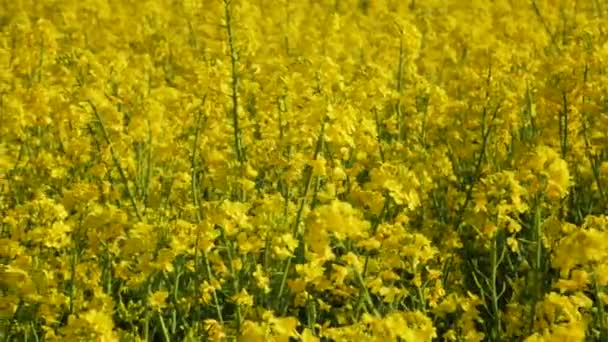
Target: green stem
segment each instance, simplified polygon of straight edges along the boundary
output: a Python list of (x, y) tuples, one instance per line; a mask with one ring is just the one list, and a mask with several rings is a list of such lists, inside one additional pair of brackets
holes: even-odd
[(568, 148), (568, 124), (569, 126), (568, 119), (569, 119), (568, 114), (568, 104), (566, 92), (562, 92), (562, 105), (563, 107), (560, 113), (559, 124), (560, 131), (561, 155), (562, 159), (566, 159), (566, 156)]
[(169, 342), (171, 341), (168, 330), (166, 326), (163, 318), (161, 314), (162, 313), (158, 313), (158, 317), (161, 328), (162, 334), (163, 332), (163, 337), (165, 342)]
[(533, 293), (532, 294), (532, 300), (530, 312), (529, 330), (531, 334), (534, 327), (534, 322), (536, 318), (536, 305), (541, 300), (543, 291), (542, 250), (542, 240), (541, 207), (540, 199), (536, 198), (533, 226), (534, 242), (534, 252), (535, 256), (533, 268), (533, 278), (531, 283)]
[(229, 50), (230, 50), (231, 69), (232, 111), (233, 134), (234, 140), (234, 147), (237, 158), (242, 167), (245, 157), (242, 148), (241, 133), (239, 123), (239, 99), (238, 95), (239, 83), (239, 78), (238, 69), (239, 65), (238, 54), (236, 50), (234, 32), (231, 9), (230, 8), (231, 0), (224, 0), (224, 11), (226, 23), (226, 30)]
[[(397, 81), (397, 90), (400, 96), (402, 94), (403, 86), (404, 62), (404, 52), (403, 35), (401, 31), (399, 54), (399, 59)], [(394, 106), (394, 110), (398, 118), (398, 140), (401, 141), (404, 139), (404, 132), (403, 123), (404, 117), (401, 108), (401, 98), (399, 98)]]
[(601, 297), (601, 289), (599, 284), (597, 280), (597, 274), (594, 273), (594, 290), (597, 303), (598, 311), (597, 315), (598, 315), (600, 334), (600, 341), (608, 341), (608, 331), (606, 325), (606, 318), (604, 308), (604, 303)]
[(144, 321), (144, 328), (143, 326), (144, 334), (144, 341), (148, 342), (149, 340), (150, 342), (149, 335), (149, 315), (147, 312)]
[[(312, 183), (313, 175), (312, 167), (308, 165), (305, 171), (306, 173), (304, 190), (292, 229), (293, 236), (298, 237), (302, 234), (298, 234), (299, 225), (302, 218), (304, 208), (307, 202), (306, 201)], [(287, 279), (291, 266), (293, 256), (289, 256), (287, 259), (276, 299), (277, 306), (280, 306), (282, 296), (285, 289)], [(325, 118), (322, 123), (313, 158), (316, 161), (322, 149), (325, 124)], [(302, 255), (304, 252), (303, 240), (299, 238), (300, 242), (298, 248), (302, 250)]]
[(128, 179), (126, 173), (122, 167), (119, 159), (115, 151), (112, 143), (104, 123), (95, 105), (89, 100), (88, 102), (92, 109), (94, 114), (99, 122), (105, 140), (109, 147), (113, 161), (115, 165), (119, 172), (121, 179), (125, 185), (126, 190), (132, 206), (133, 206), (138, 221), (143, 221), (142, 216), (136, 203), (135, 197), (129, 186)]
[[(473, 191), (476, 184), (479, 180), (481, 176), (483, 163), (486, 158), (489, 141), (489, 138), (495, 125), (493, 124), (496, 119), (502, 105), (500, 102), (494, 110), (489, 125), (487, 122), (487, 107), (483, 107), (482, 118), (482, 139), (480, 152), (475, 162), (474, 171), (474, 179), (466, 186), (465, 199), (463, 203), (457, 210), (454, 222), (454, 226), (459, 234), (461, 230), (461, 225), (464, 221), (464, 214), (473, 198)], [(450, 254), (443, 269), (443, 287), (446, 289), (454, 258), (454, 254)], [(461, 182), (466, 182), (466, 179)]]
[(498, 302), (499, 298), (499, 294), (497, 288), (497, 275), (499, 264), (502, 260), (499, 260), (498, 255), (498, 245), (497, 240), (498, 238), (498, 234), (496, 234), (493, 239), (492, 243), (491, 260), (492, 265), (491, 278), (491, 282), (492, 286), (491, 290), (492, 302), (492, 309), (494, 314), (495, 326), (494, 341), (500, 341), (501, 331), (502, 331), (501, 320), (501, 314)]
[[(233, 247), (231, 243), (226, 239), (226, 234), (224, 228), (220, 226), (221, 231), (220, 236), (224, 245), (226, 249), (226, 253), (229, 265), (229, 270), (233, 278), (233, 290), (235, 295), (239, 295), (240, 291), (239, 276), (236, 272), (234, 268)], [(241, 322), (242, 317), (240, 304), (235, 303), (236, 307), (236, 326), (237, 334), (240, 334)]]
[(355, 269), (353, 269), (354, 272), (356, 276), (360, 286), (360, 288), (363, 294), (363, 298), (364, 298), (368, 306), (370, 311), (372, 311), (374, 315), (379, 317), (380, 315), (375, 306), (372, 299), (366, 286), (363, 278), (359, 272)]
[[(195, 137), (192, 149), (191, 168), (192, 174), (191, 181), (192, 201), (194, 206), (198, 209), (196, 212), (196, 217), (197, 223), (201, 223), (203, 210), (199, 198), (198, 192), (197, 159), (198, 143), (204, 117), (202, 109), (197, 118), (195, 133)], [(194, 257), (196, 274), (194, 278), (195, 280), (195, 292), (197, 299), (198, 297), (200, 282), (200, 277), (198, 276), (200, 267), (199, 260), (199, 250), (198, 246), (200, 239), (200, 227), (197, 227), (197, 231), (195, 241), (195, 252)], [(223, 326), (224, 322), (215, 288), (212, 293), (212, 294), (218, 320)], [(202, 257), (206, 272), (208, 281), (212, 281), (213, 275), (209, 264), (207, 252), (203, 250)], [(205, 105), (207, 94), (203, 98), (201, 106)], [(199, 317), (198, 310), (193, 318), (198, 319)]]

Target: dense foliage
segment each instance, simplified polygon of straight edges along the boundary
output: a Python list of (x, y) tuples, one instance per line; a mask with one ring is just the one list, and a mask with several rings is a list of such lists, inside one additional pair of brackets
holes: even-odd
[(199, 340), (300, 341), (607, 341), (608, 261), (608, 2), (604, 0), (99, 0), (0, 0), (0, 339), (18, 341), (195, 341)]

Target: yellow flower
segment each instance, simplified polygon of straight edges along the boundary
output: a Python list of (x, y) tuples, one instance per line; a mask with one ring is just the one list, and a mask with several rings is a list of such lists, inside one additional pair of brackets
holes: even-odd
[(555, 289), (556, 288), (562, 291), (584, 291), (590, 280), (589, 275), (586, 271), (582, 270), (572, 270), (570, 279), (559, 279), (555, 285)]
[(0, 285), (7, 288), (18, 288), (18, 284), (22, 284), (30, 279), (30, 278), (27, 272), (17, 267), (14, 267), (10, 265), (3, 265), (0, 269)]
[(204, 328), (208, 335), (207, 335), (210, 341), (225, 341), (226, 337), (226, 334), (223, 327), (220, 323), (213, 319), (208, 319), (203, 322), (204, 324)]
[(303, 332), (300, 334), (300, 338), (302, 342), (316, 342), (320, 341), (320, 339), (314, 335), (310, 329), (306, 328), (305, 328)]
[(312, 172), (314, 176), (325, 176), (327, 172), (326, 169), (326, 159), (321, 156), (316, 159), (311, 161), (309, 163), (312, 168)]
[(169, 292), (162, 290), (152, 293), (149, 297), (148, 300), (149, 304), (153, 310), (159, 312), (167, 306), (166, 301)]
[(323, 277), (324, 271), (324, 267), (322, 264), (322, 260), (317, 259), (304, 264), (300, 264), (296, 265), (296, 271), (298, 272), (305, 282), (310, 283), (316, 283), (319, 279)]
[(296, 329), (298, 325), (298, 320), (293, 317), (271, 317), (269, 321), (272, 331), (273, 337), (278, 341), (290, 341), (290, 338), (296, 337), (298, 333), (297, 333)]
[(525, 179), (529, 182), (529, 186), (532, 193), (545, 192), (549, 200), (556, 200), (564, 197), (568, 193), (571, 183), (567, 162), (560, 158), (559, 154), (554, 149), (544, 145), (536, 146), (536, 150), (528, 156), (527, 162), (523, 167), (522, 172), (526, 173)]
[(268, 332), (268, 328), (260, 325), (259, 323), (248, 320), (246, 320), (243, 324), (241, 336), (239, 336), (238, 341), (249, 342), (249, 341), (254, 342), (263, 342), (267, 341)]
[(608, 262), (605, 261), (599, 265), (598, 266), (595, 271), (596, 272), (597, 282), (599, 286), (604, 286), (608, 285)]
[(175, 251), (171, 249), (165, 248), (164, 248), (158, 252), (157, 260), (156, 260), (155, 264), (158, 268), (160, 270), (167, 272), (173, 272), (174, 268), (173, 264), (175, 257)]
[(556, 159), (549, 165), (546, 171), (549, 179), (547, 189), (547, 196), (552, 200), (558, 199), (564, 197), (568, 193), (570, 185), (570, 177), (567, 162), (562, 159)]
[(68, 324), (60, 329), (61, 334), (64, 339), (73, 341), (88, 340), (92, 340), (104, 342), (118, 342), (118, 338), (114, 330), (114, 326), (112, 318), (109, 314), (95, 310), (89, 310), (75, 316), (74, 314), (68, 318)]
[(269, 282), (270, 284), (270, 279), (266, 275), (263, 269), (263, 266), (258, 264), (257, 266), (256, 264), (256, 269), (253, 273), (253, 276), (256, 281), (256, 286), (264, 291), (264, 293), (269, 293), (270, 291)]
[(444, 297), (442, 301), (434, 308), (434, 312), (440, 316), (441, 317), (445, 317), (445, 315), (452, 313), (456, 311), (458, 307), (458, 295), (454, 294), (451, 294), (445, 297)]
[(256, 183), (253, 181), (248, 179), (241, 179), (240, 182), (242, 185), (244, 190), (248, 192), (256, 188)]
[(363, 264), (360, 259), (357, 255), (351, 252), (348, 252), (343, 258), (348, 265), (352, 267), (357, 272), (361, 273), (363, 270)]
[(231, 299), (234, 303), (242, 306), (246, 306), (249, 307), (253, 305), (254, 301), (253, 297), (248, 293), (246, 289), (242, 289), (239, 293), (232, 296)]
[(601, 163), (599, 170), (600, 170), (600, 174), (602, 178), (603, 179), (604, 179), (608, 178), (608, 161), (605, 161)]
[(519, 244), (516, 238), (512, 237), (508, 237), (507, 240), (507, 244), (512, 252), (519, 252)]
[[(347, 176), (343, 168), (339, 166), (337, 166), (333, 169), (332, 174), (334, 179), (338, 181), (346, 180)], [(607, 168), (608, 170), (608, 167)]]
[(275, 243), (273, 243), (273, 250), (274, 254), (278, 259), (282, 260), (288, 257), (293, 255), (293, 251), (294, 252), (298, 245), (298, 240), (292, 236), (294, 235), (290, 233), (285, 233), (275, 238)]

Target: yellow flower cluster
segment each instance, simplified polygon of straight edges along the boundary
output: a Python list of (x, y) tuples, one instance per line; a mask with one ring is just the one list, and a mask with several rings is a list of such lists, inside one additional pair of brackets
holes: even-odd
[(415, 341), (607, 341), (608, 333), (608, 1), (502, 0), (319, 0), (315, 1), (263, 0), (14, 0), (0, 2), (0, 340), (22, 341)]

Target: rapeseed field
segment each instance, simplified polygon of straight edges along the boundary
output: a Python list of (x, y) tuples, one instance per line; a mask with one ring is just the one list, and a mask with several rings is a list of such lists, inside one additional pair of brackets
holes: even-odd
[(608, 0), (0, 0), (0, 341), (488, 341), (608, 341)]

